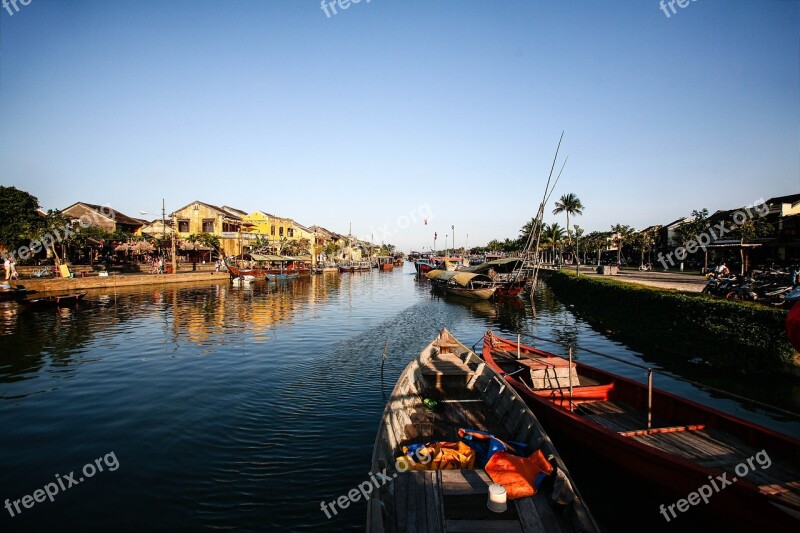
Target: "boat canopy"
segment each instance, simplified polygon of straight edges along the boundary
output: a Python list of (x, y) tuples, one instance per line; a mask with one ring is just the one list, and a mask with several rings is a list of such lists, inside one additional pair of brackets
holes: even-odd
[(269, 261), (273, 262), (294, 260), (292, 258), (276, 255), (251, 254), (251, 258), (256, 261)]
[(506, 267), (506, 269), (500, 269), (504, 271), (507, 269), (510, 270), (516, 266), (515, 264), (522, 261), (522, 259), (518, 257), (511, 257), (509, 258), (503, 258), (489, 261), (463, 270), (470, 272), (481, 273), (489, 270), (493, 268), (498, 269), (497, 267)]
[(491, 278), (486, 275), (462, 271), (448, 271), (436, 269), (429, 272), (425, 275), (428, 279), (446, 282), (452, 281), (463, 287), (467, 287), (471, 281), (481, 281), (492, 282)]

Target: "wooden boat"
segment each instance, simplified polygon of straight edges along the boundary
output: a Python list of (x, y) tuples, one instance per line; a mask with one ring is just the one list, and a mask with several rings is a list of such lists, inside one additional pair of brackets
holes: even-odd
[(423, 276), (432, 270), (436, 269), (436, 265), (428, 260), (419, 260), (414, 262), (415, 268), (418, 276)]
[(523, 261), (520, 257), (512, 257), (510, 258), (502, 258), (496, 259), (466, 268), (465, 271), (476, 273), (486, 274), (498, 285), (497, 296), (510, 297), (519, 295), (523, 290), (530, 278), (527, 272), (522, 271)]
[(369, 261), (350, 261), (352, 262), (344, 263), (338, 265), (339, 272), (344, 273), (349, 272), (349, 273), (371, 271), (371, 265)]
[(376, 263), (379, 271), (393, 271), (394, 267), (394, 258), (386, 256), (388, 257), (376, 257)]
[(266, 279), (271, 281), (282, 280), (286, 280), (297, 279), (300, 277), (300, 273), (296, 270), (290, 269), (272, 269), (267, 271), (266, 275)]
[[(800, 531), (800, 440), (790, 437), (658, 389), (652, 388), (652, 423), (648, 425), (648, 386), (578, 362), (573, 363), (549, 353), (498, 337), (489, 332), (484, 336), (482, 357), (518, 391), (558, 443), (586, 443), (579, 453), (588, 455), (663, 496), (665, 504), (674, 503), (716, 479), (738, 480), (708, 498), (708, 503), (691, 508), (722, 528), (724, 524), (737, 529)], [(679, 528), (681, 513), (667, 515)], [(741, 464), (749, 465), (746, 474)]]
[[(499, 376), (444, 328), (409, 364), (399, 378), (383, 413), (372, 456), (371, 473), (383, 473), (388, 480), (369, 495), (367, 532), (523, 531), (598, 531), (597, 527), (555, 448), (543, 428), (518, 394), (505, 384)], [(492, 481), (486, 471), (479, 467), (465, 468), (463, 463), (450, 464), (454, 469), (433, 469), (437, 464), (429, 460), (425, 470), (409, 469), (402, 446), (438, 441), (455, 442), (466, 428), (487, 432), (506, 442), (513, 441), (528, 445), (531, 451), (540, 450), (544, 456), (551, 456), (559, 480), (555, 484), (564, 491), (563, 504), (556, 504), (544, 486), (533, 495), (508, 500), (505, 512), (494, 512), (487, 507), (487, 494)]]
[(20, 303), (29, 306), (43, 307), (48, 306), (53, 306), (62, 307), (76, 304), (84, 298), (88, 294), (85, 292), (77, 293), (62, 295), (44, 297), (33, 299), (20, 300)]
[(431, 271), (426, 274), (427, 279), (431, 280), (434, 287), (450, 294), (470, 298), (487, 300), (491, 299), (498, 287), (487, 275), (466, 272), (452, 271), (448, 271), (436, 269)]
[(292, 279), (299, 276), (311, 276), (311, 267), (306, 258), (252, 253), (248, 255), (226, 258), (225, 263), (231, 279), (248, 275), (253, 276), (257, 279)]
[(253, 283), (256, 281), (256, 277), (252, 275), (243, 275), (233, 278), (231, 278), (231, 282), (234, 287), (239, 287), (248, 285)]
[(7, 283), (2, 283), (0, 286), (0, 301), (17, 301), (25, 298), (26, 296), (35, 291), (28, 291), (24, 286), (12, 286)]

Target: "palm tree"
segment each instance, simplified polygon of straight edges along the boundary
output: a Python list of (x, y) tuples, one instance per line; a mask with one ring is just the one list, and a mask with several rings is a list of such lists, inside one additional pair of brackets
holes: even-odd
[(553, 214), (566, 213), (567, 226), (566, 226), (569, 243), (571, 244), (571, 236), (569, 231), (570, 227), (569, 219), (570, 215), (582, 215), (582, 211), (584, 208), (579, 198), (573, 193), (563, 195), (555, 204), (556, 208), (554, 209)]
[(544, 225), (542, 231), (542, 242), (546, 245), (552, 247), (555, 256), (559, 242), (564, 239), (564, 229), (560, 227), (558, 223), (554, 223), (549, 225)]
[(635, 229), (627, 225), (617, 224), (611, 226), (611, 230), (614, 234), (614, 241), (617, 243), (618, 259), (617, 263), (621, 266), (621, 256), (624, 243), (630, 239)]

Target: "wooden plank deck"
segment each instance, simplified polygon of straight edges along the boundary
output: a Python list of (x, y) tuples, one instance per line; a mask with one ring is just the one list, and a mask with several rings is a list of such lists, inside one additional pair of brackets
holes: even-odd
[[(738, 437), (707, 426), (706, 429), (666, 433), (655, 433), (627, 437), (708, 468), (734, 473), (736, 466), (756, 456), (761, 450), (750, 445)], [(755, 469), (749, 467), (745, 479), (760, 486), (764, 493), (781, 493), (781, 497), (800, 505), (800, 470), (788, 461), (770, 456), (771, 465), (764, 469), (756, 460), (752, 460)], [(608, 429), (619, 432), (646, 429), (646, 413), (638, 411), (623, 403), (608, 401), (581, 404), (579, 412)], [(653, 428), (663, 427), (668, 425), (657, 419), (653, 419)]]
[(491, 512), (487, 506), (488, 485), (492, 482), (484, 470), (445, 470), (441, 471), (412, 471), (401, 473), (392, 482), (390, 492), (392, 502), (387, 502), (394, 510), (394, 524), (390, 525), (391, 530), (398, 533), (413, 532), (509, 532), (534, 533), (568, 531), (569, 527), (555, 512), (543, 495), (509, 501), (506, 511), (499, 513)]

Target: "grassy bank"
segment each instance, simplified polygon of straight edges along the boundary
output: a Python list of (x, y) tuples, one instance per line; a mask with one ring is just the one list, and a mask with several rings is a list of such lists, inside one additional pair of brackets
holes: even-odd
[(787, 372), (792, 369), (794, 352), (788, 342), (785, 331), (786, 311), (749, 303), (734, 302), (693, 294), (642, 286), (618, 281), (613, 279), (581, 276), (577, 278), (573, 273), (559, 272), (546, 280), (562, 302), (574, 305), (577, 312), (591, 323), (613, 331), (633, 345), (645, 350), (649, 347), (685, 361), (699, 357), (715, 367), (751, 372)]

